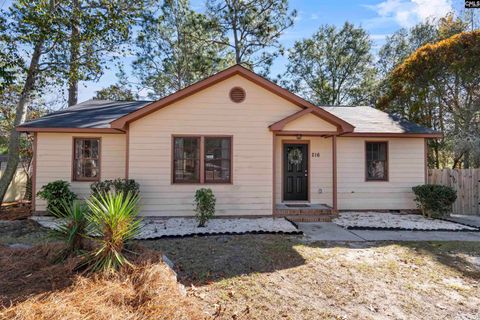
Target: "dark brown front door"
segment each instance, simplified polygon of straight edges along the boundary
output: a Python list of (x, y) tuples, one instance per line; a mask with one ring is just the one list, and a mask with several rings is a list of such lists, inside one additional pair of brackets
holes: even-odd
[(284, 144), (283, 157), (284, 157), (283, 166), (283, 191), (284, 195), (283, 200), (288, 201), (308, 201), (308, 144)]

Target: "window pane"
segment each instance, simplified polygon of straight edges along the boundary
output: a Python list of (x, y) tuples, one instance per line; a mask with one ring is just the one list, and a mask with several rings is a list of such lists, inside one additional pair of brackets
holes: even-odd
[(100, 149), (100, 144), (99, 139), (75, 139), (74, 158), (74, 180), (96, 180), (100, 175), (100, 164), (99, 159)]
[(91, 157), (94, 159), (98, 159), (99, 155), (99, 141), (97, 140), (90, 140), (91, 144)]
[(200, 178), (199, 171), (200, 173), (199, 158), (199, 138), (195, 137), (178, 137), (174, 139), (174, 182), (199, 182)]
[(385, 162), (383, 161), (369, 161), (368, 164), (367, 174), (368, 172), (368, 178), (374, 180), (382, 180), (386, 178), (385, 173)]
[(387, 142), (370, 142), (366, 144), (366, 164), (367, 168), (366, 170), (367, 176), (367, 180), (387, 180)]
[(205, 182), (216, 183), (214, 182), (223, 183), (227, 183), (231, 181), (231, 174), (230, 170), (231, 166), (231, 138), (227, 137), (207, 137), (205, 140)]

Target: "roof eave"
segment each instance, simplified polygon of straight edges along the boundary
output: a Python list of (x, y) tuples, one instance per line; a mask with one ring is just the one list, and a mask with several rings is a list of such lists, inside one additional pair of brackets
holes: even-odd
[(60, 128), (51, 127), (47, 128), (43, 127), (31, 127), (17, 126), (16, 129), (17, 132), (34, 132), (57, 133), (103, 133), (118, 134), (122, 134), (126, 132), (120, 129), (112, 128), (72, 128), (64, 127)]
[(402, 133), (394, 132), (396, 133), (390, 132), (349, 132), (351, 133), (346, 133), (341, 136), (348, 137), (379, 137), (386, 138), (386, 137), (399, 138), (443, 138), (444, 134), (439, 132), (431, 133), (410, 133), (406, 132)]

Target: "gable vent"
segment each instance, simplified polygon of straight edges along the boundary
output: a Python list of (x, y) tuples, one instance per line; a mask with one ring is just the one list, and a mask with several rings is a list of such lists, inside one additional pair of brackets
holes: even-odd
[(239, 87), (235, 87), (230, 90), (230, 98), (233, 102), (238, 103), (242, 102), (245, 100), (246, 94), (245, 90), (243, 88)]

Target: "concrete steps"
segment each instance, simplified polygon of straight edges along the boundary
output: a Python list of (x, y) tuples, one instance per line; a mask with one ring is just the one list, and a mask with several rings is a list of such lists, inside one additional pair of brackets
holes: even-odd
[(282, 203), (277, 205), (274, 212), (274, 216), (279, 217), (284, 217), (293, 222), (330, 222), (334, 218), (338, 216), (329, 205), (322, 204), (314, 204), (290, 203), (286, 204)]
[(293, 222), (330, 222), (335, 218), (339, 216), (336, 214), (310, 214), (308, 215), (291, 215), (285, 216), (286, 219)]

